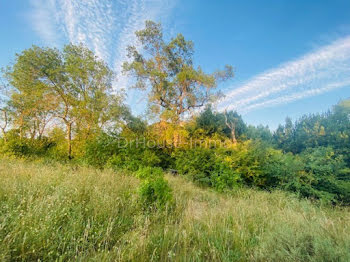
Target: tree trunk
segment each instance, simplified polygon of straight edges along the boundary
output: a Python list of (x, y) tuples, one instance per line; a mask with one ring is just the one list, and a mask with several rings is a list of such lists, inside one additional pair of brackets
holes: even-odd
[(178, 148), (180, 144), (181, 140), (180, 134), (181, 126), (182, 126), (180, 118), (179, 117), (175, 119), (175, 127), (173, 135), (173, 142), (174, 148)]
[(234, 145), (235, 143), (236, 145), (237, 141), (235, 133), (235, 129), (234, 127), (231, 131), (232, 141)]
[(5, 110), (3, 110), (4, 124), (1, 128), (3, 135), (3, 139), (6, 144), (7, 141), (7, 134), (6, 130), (8, 123), (8, 118), (7, 111)]
[(225, 123), (227, 127), (231, 130), (231, 136), (232, 142), (233, 144), (237, 144), (237, 141), (235, 133), (236, 126), (234, 122), (231, 122), (229, 123), (226, 110), (225, 111), (224, 115), (225, 117)]
[(20, 140), (22, 140), (23, 136), (23, 118), (21, 115), (20, 122), (20, 126), (19, 130), (20, 134)]
[(174, 148), (178, 148), (179, 144), (180, 136), (178, 132), (176, 131), (175, 130), (173, 136)]
[(68, 158), (71, 159), (72, 159), (72, 146), (71, 142), (72, 138), (72, 124), (73, 123), (69, 122), (65, 125), (67, 125), (67, 135), (68, 151)]
[(7, 134), (5, 130), (6, 129), (1, 128), (2, 130), (3, 135), (3, 139), (6, 144), (7, 141)]
[(21, 125), (20, 130), (20, 140), (24, 139), (23, 138), (23, 129)]

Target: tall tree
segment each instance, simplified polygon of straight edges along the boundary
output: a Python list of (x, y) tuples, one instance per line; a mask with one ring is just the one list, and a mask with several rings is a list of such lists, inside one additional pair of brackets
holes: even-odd
[(232, 67), (227, 65), (223, 71), (218, 71), (211, 74), (207, 74), (199, 67), (195, 67), (193, 61), (194, 50), (192, 41), (186, 41), (183, 35), (179, 34), (174, 38), (167, 42), (164, 39), (161, 25), (151, 21), (147, 21), (144, 29), (136, 32), (136, 36), (142, 47), (141, 52), (134, 46), (128, 46), (128, 57), (132, 60), (123, 64), (124, 71), (132, 74), (136, 79), (136, 83), (134, 87), (140, 89), (150, 89), (149, 96), (149, 104), (153, 112), (159, 113), (176, 123), (180, 121), (182, 117), (192, 110), (201, 107), (218, 96), (218, 93), (211, 92), (216, 88), (219, 81), (226, 80), (234, 76)]
[(236, 143), (238, 138), (242, 136), (246, 131), (247, 127), (242, 118), (236, 111), (222, 112), (224, 113), (218, 112), (214, 112), (209, 104), (201, 113), (196, 120), (196, 124), (197, 128), (204, 130), (206, 135), (212, 135), (215, 133), (220, 133), (228, 137), (230, 137), (233, 143)]
[(12, 96), (14, 102), (19, 101), (12, 104), (20, 113), (21, 118), (28, 117), (32, 120), (38, 120), (42, 126), (47, 126), (44, 120), (49, 120), (50, 117), (61, 120), (66, 128), (68, 157), (72, 158), (72, 136), (74, 127), (78, 130), (83, 130), (88, 133), (95, 128), (100, 128), (107, 120), (105, 108), (109, 106), (112, 100), (108, 96), (108, 92), (112, 86), (113, 73), (104, 62), (96, 57), (92, 51), (81, 45), (78, 46), (70, 44), (64, 47), (62, 51), (51, 48), (42, 48), (34, 46), (17, 55), (14, 66), (9, 68), (7, 74), (10, 83), (16, 90)]
[(11, 120), (10, 110), (8, 102), (9, 101), (8, 92), (8, 85), (5, 81), (5, 80), (1, 75), (0, 77), (0, 127), (4, 141), (6, 142), (7, 138), (7, 129), (9, 128)]

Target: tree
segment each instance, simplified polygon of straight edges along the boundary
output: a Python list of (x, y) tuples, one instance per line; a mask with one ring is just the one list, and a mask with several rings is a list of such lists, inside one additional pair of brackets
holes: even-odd
[(207, 136), (211, 136), (215, 133), (224, 135), (232, 139), (233, 143), (237, 143), (237, 138), (241, 137), (247, 131), (247, 127), (242, 118), (238, 113), (234, 111), (224, 112), (223, 113), (219, 112), (214, 112), (209, 104), (201, 113), (196, 119), (196, 128), (199, 128), (203, 130)]
[(350, 157), (346, 157), (350, 154), (350, 105), (350, 100), (344, 100), (339, 103), (331, 110), (322, 114), (316, 114), (304, 115), (294, 123), (292, 123), (291, 119), (287, 117), (285, 126), (280, 125), (274, 134), (275, 142), (279, 148), (283, 149), (285, 152), (300, 153), (309, 148), (324, 147), (330, 146), (339, 154), (344, 155), (347, 162), (349, 163)]
[(211, 92), (216, 88), (219, 81), (223, 81), (233, 77), (233, 71), (232, 67), (227, 65), (223, 71), (218, 71), (211, 74), (205, 74), (200, 67), (196, 68), (193, 63), (193, 42), (185, 40), (184, 36), (179, 34), (168, 42), (164, 40), (161, 25), (151, 21), (147, 21), (144, 29), (136, 32), (136, 36), (142, 47), (142, 51), (139, 52), (135, 46), (128, 46), (128, 57), (132, 60), (123, 64), (124, 72), (130, 72), (136, 79), (136, 83), (134, 87), (143, 90), (149, 87), (149, 104), (153, 112), (157, 112), (176, 123), (180, 121), (182, 117), (192, 110), (202, 107), (208, 102), (216, 98), (219, 94)]
[(225, 124), (229, 129), (231, 133), (231, 135), (232, 143), (235, 144), (237, 143), (236, 134), (236, 123), (238, 120), (237, 118), (233, 116), (229, 121), (228, 115), (226, 110), (224, 113), (225, 119)]
[(88, 135), (95, 129), (101, 128), (106, 123), (110, 117), (110, 111), (105, 109), (112, 105), (116, 105), (119, 100), (114, 96), (109, 96), (108, 93), (112, 86), (113, 73), (104, 62), (99, 59), (88, 49), (82, 45), (77, 46), (70, 44), (64, 47), (62, 51), (54, 48), (42, 48), (34, 46), (17, 55), (15, 64), (7, 70), (7, 75), (10, 83), (15, 89), (12, 95), (13, 106), (19, 114), (16, 116), (22, 123), (26, 118), (42, 125), (40, 129), (37, 125), (38, 132), (42, 134), (44, 128), (49, 120), (53, 119), (62, 121), (66, 128), (68, 157), (72, 159), (72, 143), (73, 127), (78, 132), (83, 132)]
[(216, 133), (223, 133), (223, 131), (226, 127), (221, 118), (219, 113), (213, 112), (212, 106), (209, 104), (200, 114), (196, 119), (196, 124), (195, 128), (203, 130), (205, 135), (210, 136), (211, 136)]
[[(273, 141), (273, 136), (268, 126), (264, 126), (260, 124), (260, 125), (257, 126), (249, 125), (246, 130), (246, 138), (248, 139), (252, 139), (265, 141), (272, 145)], [(277, 131), (276, 132), (277, 134)]]
[(9, 125), (10, 119), (8, 111), (8, 108), (4, 107), (2, 108), (0, 108), (0, 128), (2, 132), (4, 141), (6, 142), (7, 140), (7, 129)]
[(1, 76), (0, 81), (0, 127), (5, 143), (7, 140), (7, 130), (9, 126), (11, 121), (10, 110), (8, 103), (9, 98), (8, 95), (8, 87), (7, 82), (6, 84), (4, 80)]
[(292, 121), (291, 118), (287, 117), (285, 121), (285, 125), (279, 125), (277, 129), (274, 134), (275, 142), (276, 140), (277, 145), (286, 152), (291, 152), (296, 153), (296, 148), (295, 137), (296, 135), (295, 126)]

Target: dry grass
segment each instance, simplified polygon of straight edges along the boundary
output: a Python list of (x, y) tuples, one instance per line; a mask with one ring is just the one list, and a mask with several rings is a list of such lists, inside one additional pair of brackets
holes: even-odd
[(199, 188), (179, 177), (167, 177), (172, 188), (176, 206), (164, 211), (146, 212), (139, 205), (136, 190), (139, 183), (135, 178), (107, 171), (99, 171), (87, 168), (75, 168), (59, 165), (50, 166), (38, 163), (31, 163), (7, 159), (0, 161), (0, 261), (125, 261), (350, 261), (350, 213), (348, 209), (325, 207), (319, 207), (305, 200), (299, 200), (295, 196), (279, 191), (271, 193), (246, 189), (241, 189), (226, 195)]

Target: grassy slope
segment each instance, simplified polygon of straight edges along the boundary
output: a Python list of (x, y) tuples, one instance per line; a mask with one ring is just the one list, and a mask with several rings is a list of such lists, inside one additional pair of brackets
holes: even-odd
[(100, 171), (84, 168), (74, 169), (68, 166), (55, 165), (51, 167), (41, 164), (22, 162), (15, 160), (0, 160), (0, 261), (20, 260), (31, 261), (40, 259), (44, 261), (60, 260), (87, 261), (151, 261), (167, 260), (183, 261), (350, 261), (350, 213), (348, 209), (333, 209), (325, 207), (318, 207), (282, 192), (270, 193), (245, 189), (240, 190), (229, 196), (201, 189), (180, 178), (168, 177), (174, 193), (175, 207), (168, 211), (148, 213), (142, 210), (137, 201), (137, 192), (138, 181), (134, 178), (107, 171)]

